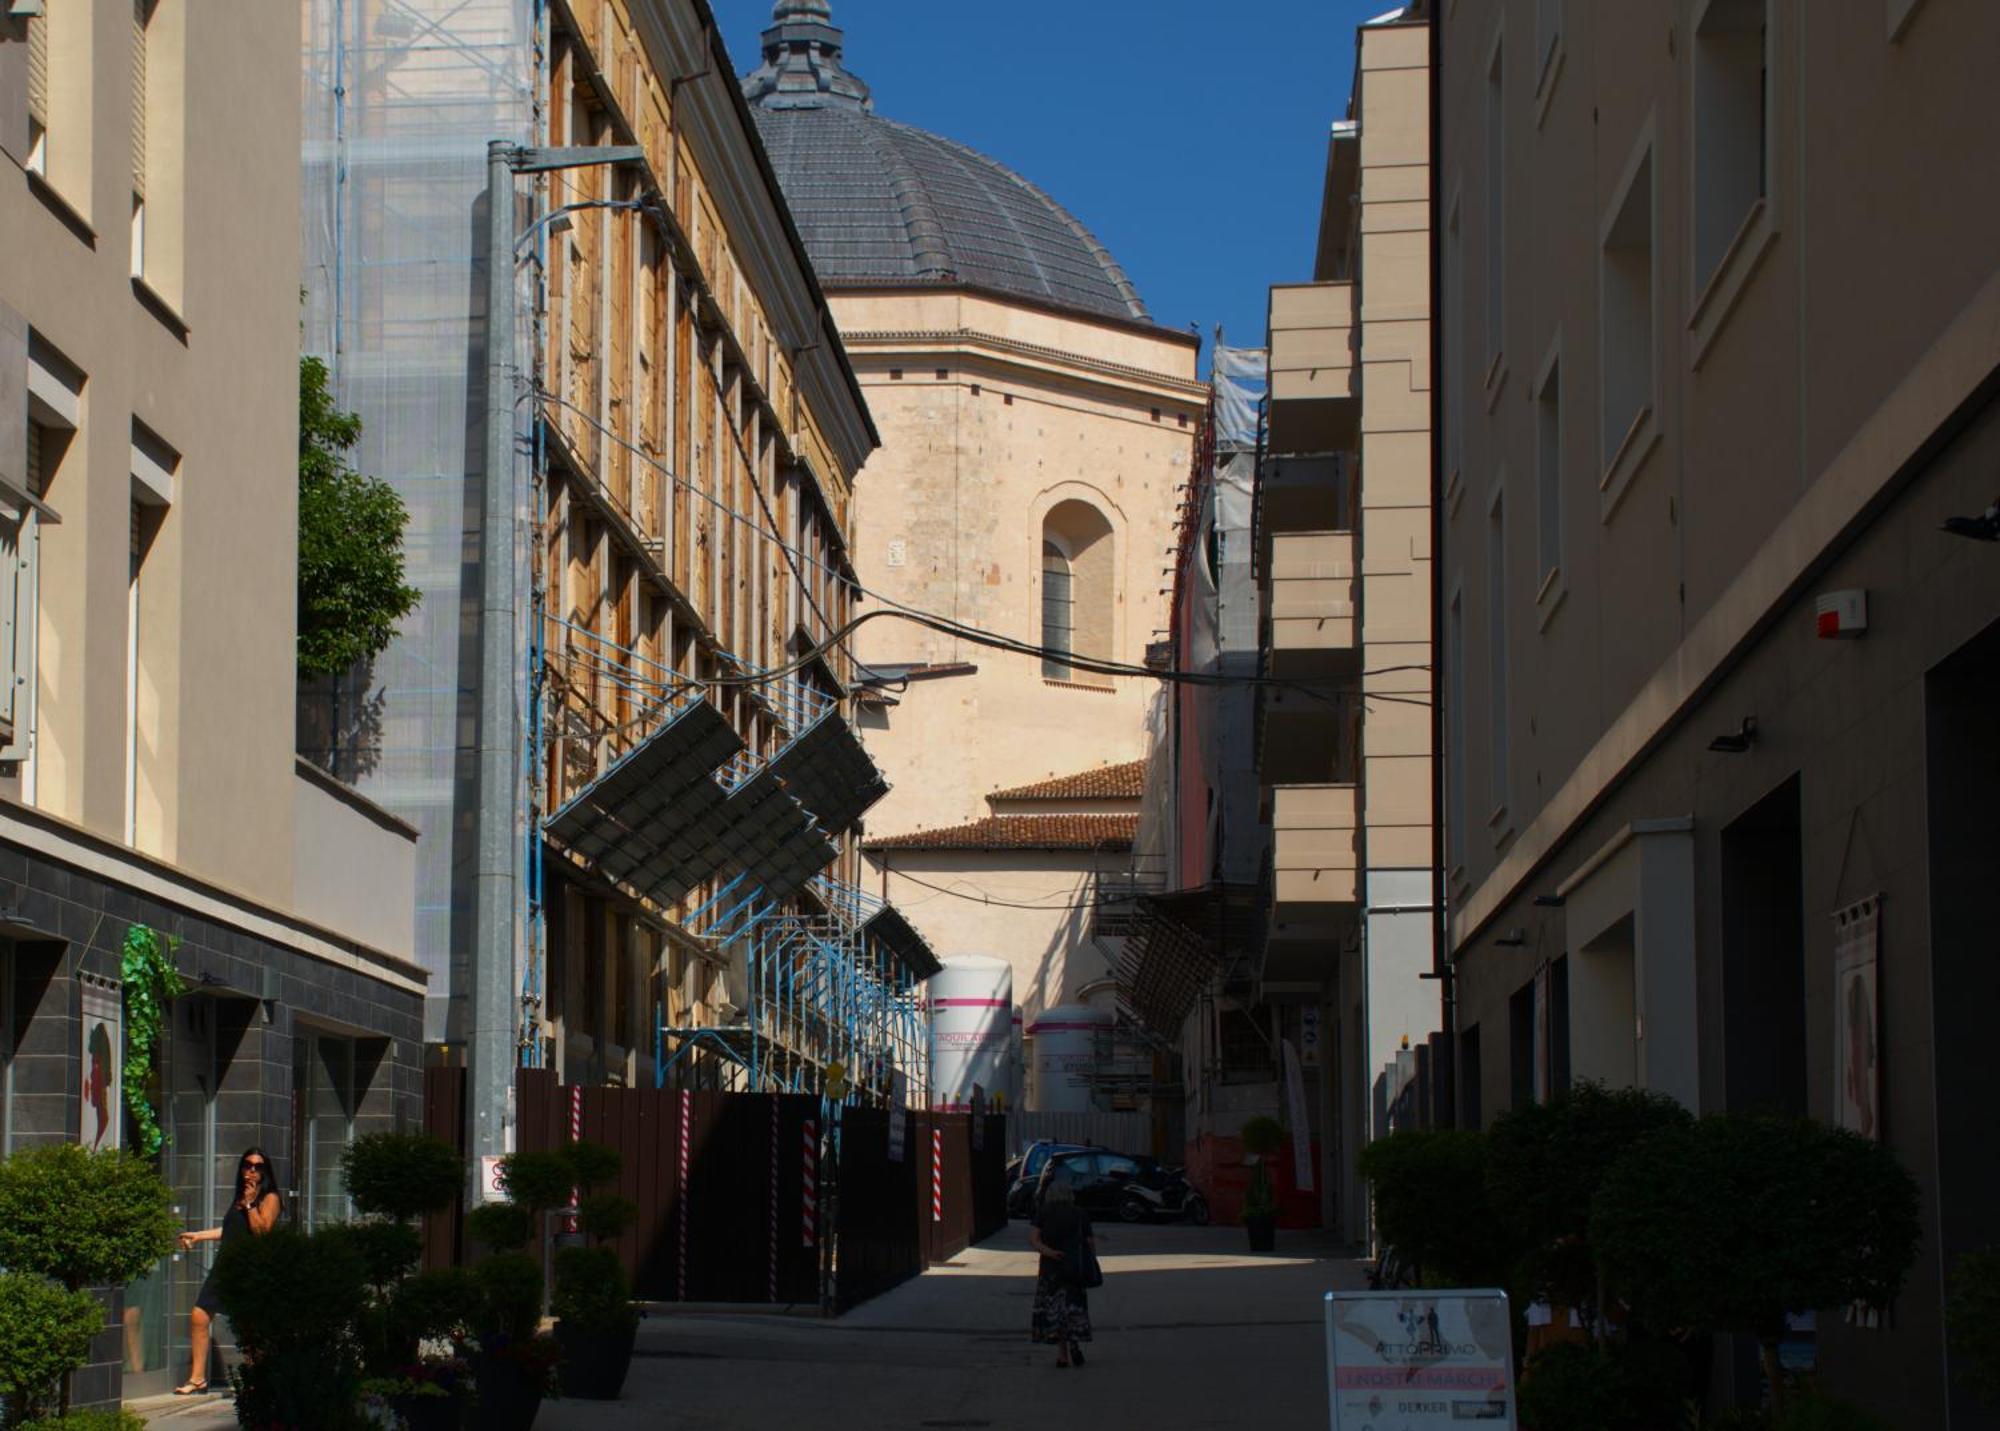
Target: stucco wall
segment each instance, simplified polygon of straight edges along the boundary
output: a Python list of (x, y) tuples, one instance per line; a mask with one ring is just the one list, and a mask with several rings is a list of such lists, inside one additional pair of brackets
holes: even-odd
[(300, 762), (294, 784), (294, 898), (297, 915), (389, 954), (415, 959), (416, 830)]
[[(884, 440), (857, 480), (857, 568), (865, 587), (891, 600), (1019, 639), (1039, 640), (1042, 518), (1064, 500), (1086, 501), (1110, 523), (1114, 558), (1111, 655), (1136, 664), (1167, 618), (1162, 575), (1202, 394), (1193, 382), (1195, 349), (1177, 336), (1071, 318), (965, 294), (835, 295), (835, 310)], [(868, 817), (870, 833), (891, 834), (960, 823), (986, 814), (982, 796), (995, 789), (1139, 757), (1149, 681), (1084, 677), (1075, 685), (1050, 684), (1033, 657), (1009, 655), (900, 621), (876, 621), (856, 638), (864, 662), (969, 662), (978, 673), (912, 684), (887, 714), (864, 721), (866, 741), (894, 787)]]
[(1086, 906), (1093, 897), (1093, 871), (1115, 874), (1127, 867), (1126, 856), (1023, 852), (1013, 853), (890, 851), (870, 856), (878, 864), (887, 858), (887, 876), (870, 880), (871, 891), (887, 895), (926, 936), (942, 959), (974, 954), (1004, 959), (1012, 966), (1014, 999), (1029, 1023), (1044, 1008), (1077, 1001), (1083, 987), (1112, 973), (1116, 942), (1089, 939), (1090, 910), (1065, 906)]
[[(51, 5), (49, 182), (32, 181), (14, 164), (0, 166), (0, 300), (83, 374), (82, 421), (46, 490), (63, 521), (42, 527), (38, 745), (27, 782), (39, 807), (111, 839), (125, 836), (128, 560), (133, 421), (140, 421), (180, 455), (171, 502), (143, 562), (140, 603), (137, 847), (284, 909), (291, 901), (298, 308), (298, 14), (257, 0), (165, 0), (155, 11), (149, 44), (147, 281), (160, 295), (151, 300), (132, 283), (132, 11), (115, 5)], [(25, 47), (16, 30), (0, 47), (0, 92), (14, 105)], [(19, 474), (20, 450), (0, 454), (0, 468)], [(26, 139), (9, 123), (0, 139), (15, 146)]]

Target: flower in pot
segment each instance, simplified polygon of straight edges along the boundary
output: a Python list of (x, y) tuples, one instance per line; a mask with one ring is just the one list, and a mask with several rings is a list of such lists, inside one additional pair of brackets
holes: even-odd
[(456, 1357), (423, 1357), (385, 1377), (372, 1378), (362, 1384), (364, 1397), (377, 1398), (388, 1406), (403, 1431), (459, 1431), (473, 1394), (473, 1369), (467, 1359)]
[(616, 1400), (629, 1371), (639, 1319), (620, 1258), (606, 1243), (630, 1227), (638, 1212), (634, 1203), (601, 1189), (615, 1179), (621, 1165), (616, 1151), (594, 1144), (576, 1141), (565, 1146), (560, 1155), (583, 1194), (578, 1207), (578, 1227), (592, 1245), (562, 1248), (554, 1259), (554, 1286), (551, 1310), (555, 1317), (555, 1335), (565, 1354), (561, 1377), (564, 1394), (585, 1399)]
[(1243, 1151), (1253, 1162), (1250, 1182), (1245, 1195), (1243, 1218), (1252, 1251), (1270, 1251), (1274, 1249), (1277, 1214), (1275, 1194), (1270, 1181), (1268, 1162), (1282, 1148), (1283, 1128), (1274, 1118), (1260, 1115), (1246, 1120), (1240, 1134)]

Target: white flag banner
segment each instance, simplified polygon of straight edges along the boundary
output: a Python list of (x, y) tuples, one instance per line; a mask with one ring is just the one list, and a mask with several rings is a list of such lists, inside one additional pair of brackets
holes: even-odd
[(1291, 1127), (1296, 1187), (1303, 1192), (1311, 1192), (1315, 1187), (1312, 1160), (1312, 1146), (1299, 1055), (1294, 1042), (1288, 1038), (1282, 1041), (1283, 1059), (1287, 1089), (1288, 1117)]

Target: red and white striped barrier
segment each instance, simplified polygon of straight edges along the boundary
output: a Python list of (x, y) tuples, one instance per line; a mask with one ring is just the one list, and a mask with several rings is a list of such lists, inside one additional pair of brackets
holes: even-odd
[(692, 1092), (683, 1088), (680, 1099), (680, 1137), (678, 1153), (678, 1297), (684, 1301), (688, 1298), (689, 1189)]
[(934, 1128), (932, 1134), (933, 1166), (933, 1222), (942, 1222), (943, 1187), (942, 1168), (942, 1130)]
[(803, 1125), (802, 1230), (804, 1247), (810, 1249), (816, 1247), (817, 1179), (818, 1131), (816, 1122), (809, 1119)]
[[(582, 1085), (573, 1083), (570, 1087), (569, 1136), (572, 1143), (582, 1141)], [(579, 1231), (578, 1219), (573, 1213), (566, 1219), (565, 1230), (573, 1235)], [(571, 1191), (571, 1205), (574, 1209), (580, 1205), (581, 1189), (574, 1186)]]
[(775, 1304), (779, 1299), (779, 1171), (781, 1116), (781, 1098), (775, 1094), (771, 1098), (770, 1139), (769, 1254), (769, 1300)]

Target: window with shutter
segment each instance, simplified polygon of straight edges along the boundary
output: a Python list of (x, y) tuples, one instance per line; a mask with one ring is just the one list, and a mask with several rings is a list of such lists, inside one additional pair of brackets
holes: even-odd
[(131, 87), (132, 91), (132, 186), (135, 199), (142, 201), (146, 193), (148, 29), (153, 9), (153, 0), (134, 0), (134, 18)]
[(46, 173), (46, 135), (48, 108), (48, 55), (47, 20), (45, 16), (29, 16), (25, 22), (28, 45), (28, 96), (29, 144), (28, 167), (36, 173)]
[(29, 62), (28, 101), (30, 118), (38, 124), (46, 125), (48, 105), (48, 65), (47, 20), (45, 16), (30, 16), (26, 21)]
[[(36, 515), (27, 505), (0, 498), (0, 761), (18, 761), (26, 757), (34, 675), (34, 642), (36, 615)], [(27, 422), (27, 485), (30, 493), (39, 494), (43, 489), (41, 424)]]

